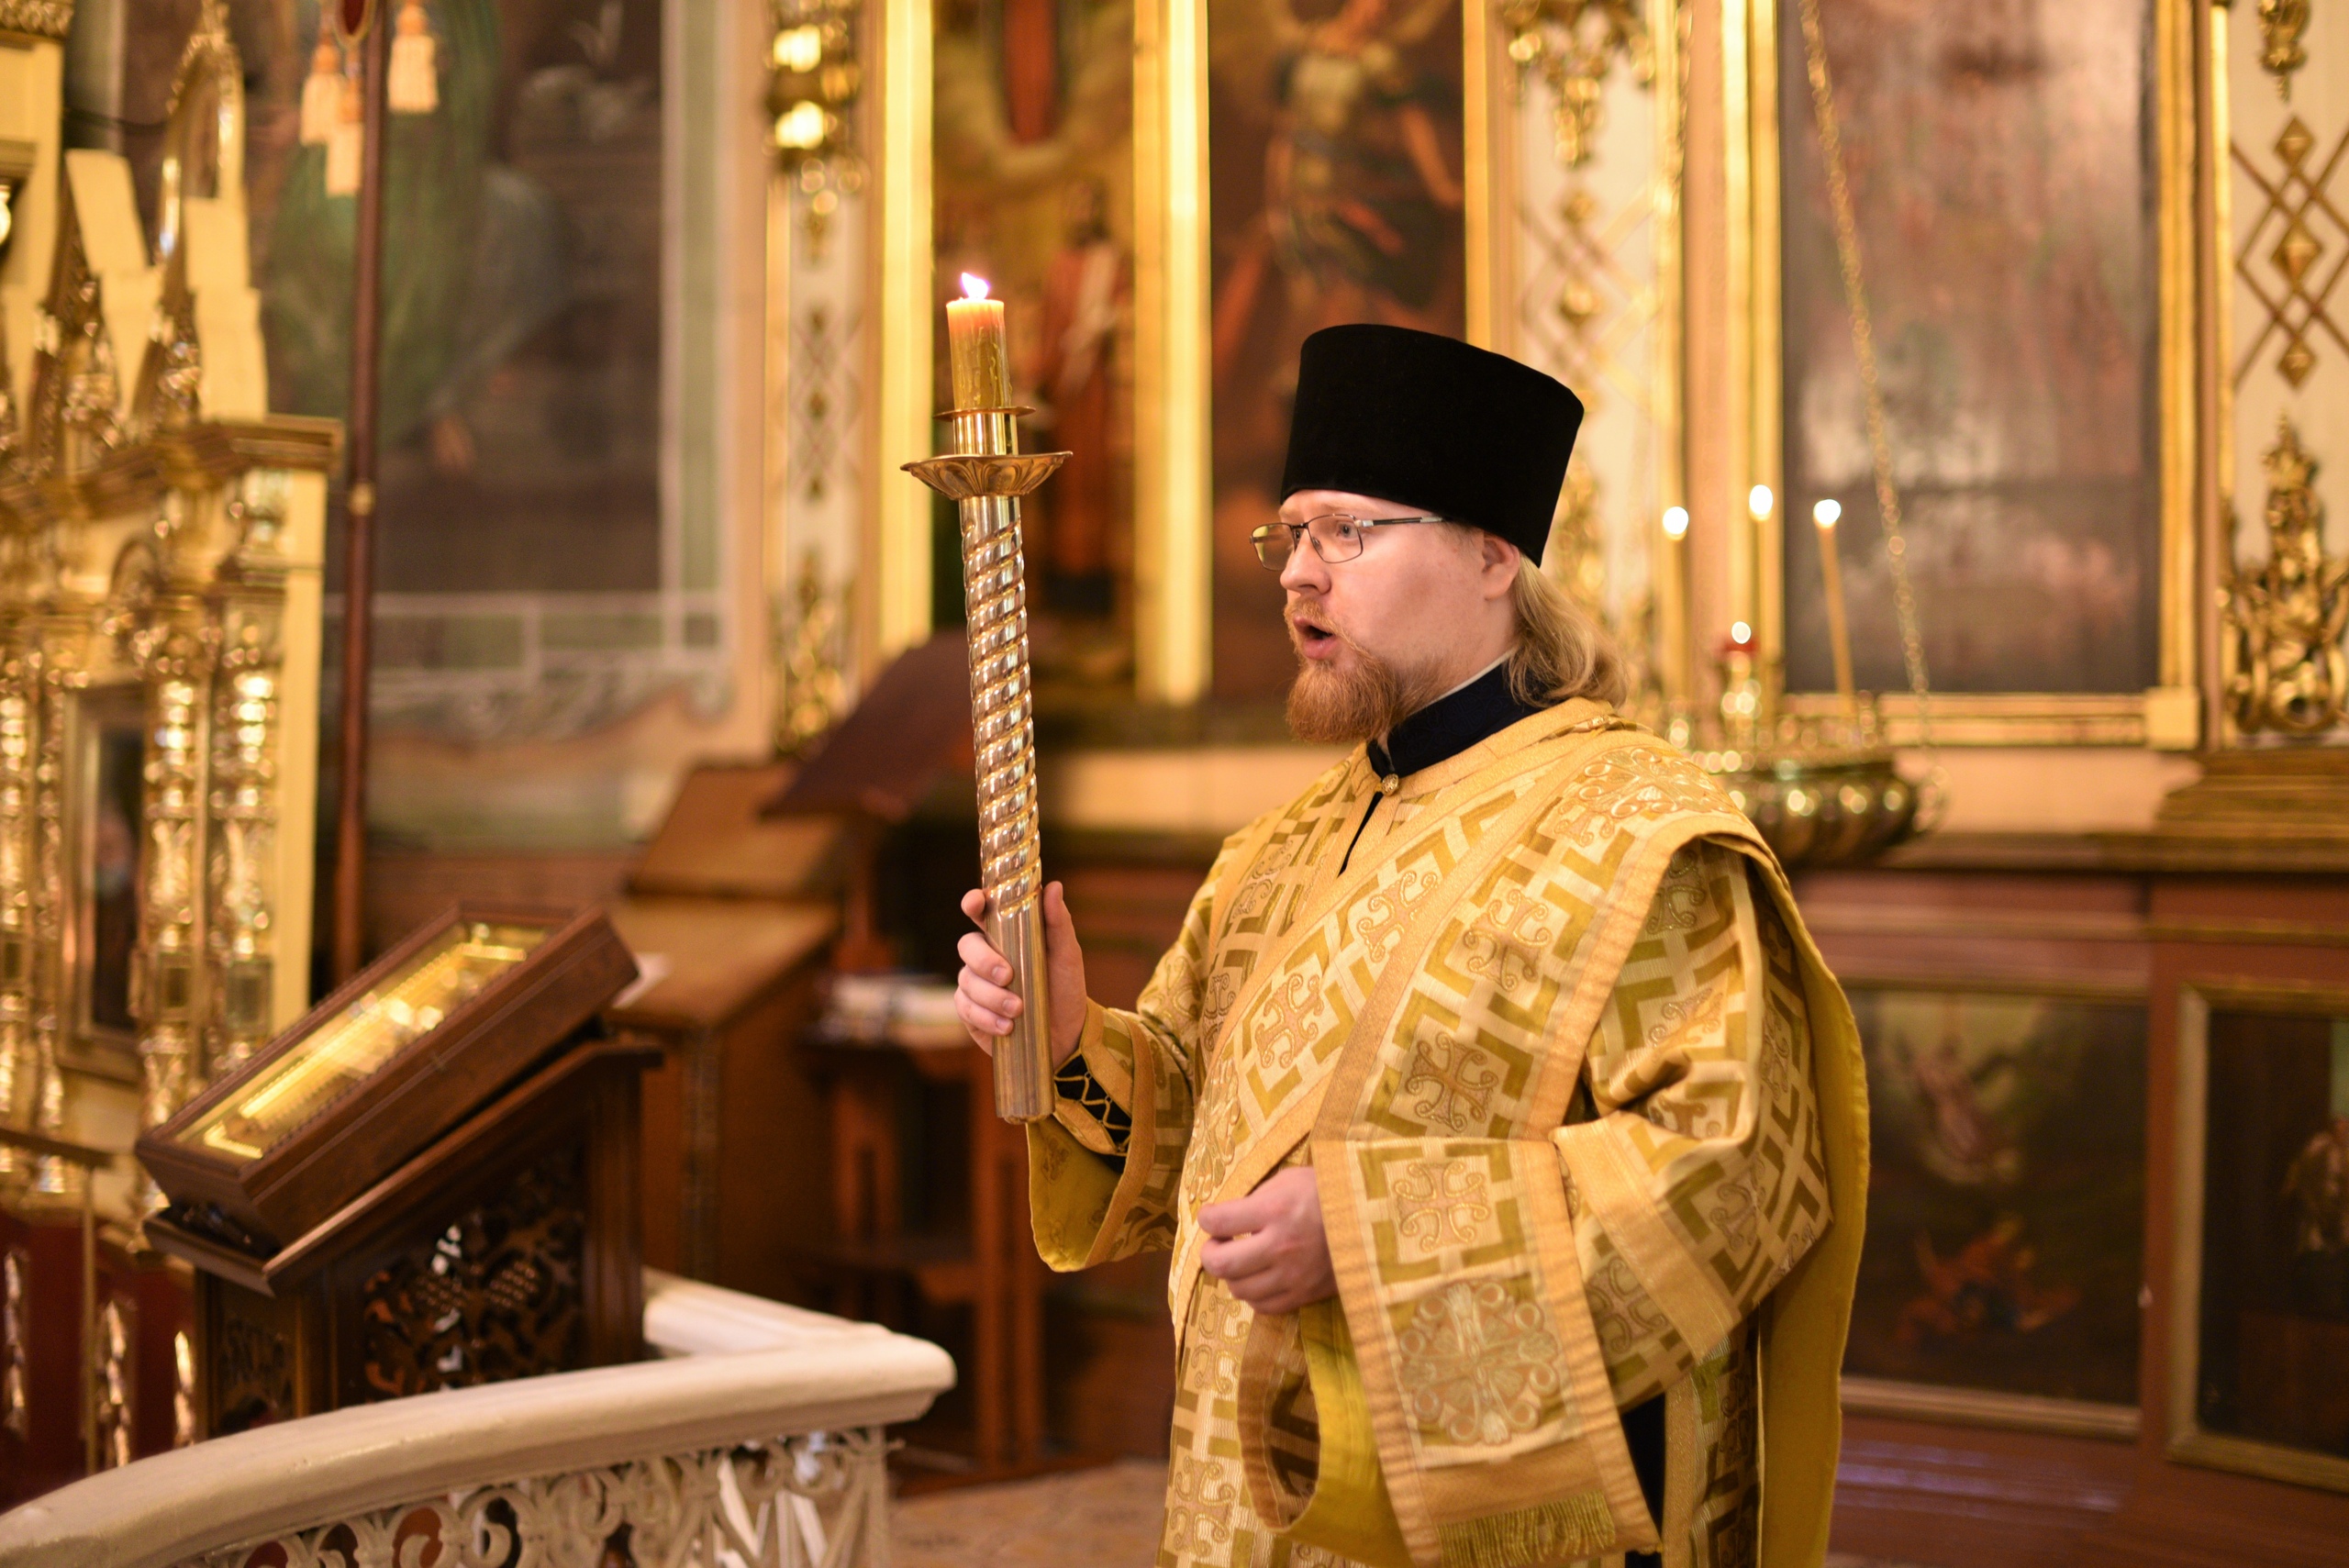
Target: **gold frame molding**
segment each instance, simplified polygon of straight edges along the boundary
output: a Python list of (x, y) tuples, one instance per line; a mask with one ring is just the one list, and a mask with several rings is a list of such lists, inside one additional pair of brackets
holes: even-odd
[(2349, 988), (2283, 982), (2188, 981), (2179, 987), (2173, 1146), (2172, 1265), (2168, 1357), (2168, 1424), (2164, 1451), (2173, 1460), (2308, 1486), (2349, 1493), (2349, 1460), (2201, 1429), (2196, 1416), (2201, 1334), (2202, 1240), (2207, 1150), (2210, 1018), (2214, 1010), (2247, 1010), (2301, 1017), (2349, 1017)]
[[(1932, 696), (1934, 740), (1943, 744), (1971, 746), (2145, 746), (2192, 751), (2218, 720), (2205, 718), (2206, 612), (2201, 541), (2211, 506), (2203, 480), (2210, 367), (2198, 314), (2211, 254), (2202, 55), (2188, 6), (2154, 0), (2153, 42), (2158, 427), (2158, 684), (2140, 694), (1965, 694)], [(1782, 661), (1785, 649), (1782, 295), (1779, 0), (1722, 0), (1730, 313), (1729, 354), (1734, 486), (1728, 568), (1731, 613), (1753, 624), (1765, 662)], [(1917, 740), (1914, 699), (1887, 692), (1882, 706), (1896, 744)], [(1808, 717), (1836, 713), (1834, 694), (1801, 693), (1786, 698), (1786, 710)], [(1766, 484), (1778, 502), (1765, 519), (1750, 518), (1743, 499), (1753, 484)]]
[(899, 471), (904, 463), (933, 456), (933, 236), (931, 148), (932, 19), (930, 0), (880, 0), (878, 82), (879, 179), (871, 203), (879, 260), (873, 311), (876, 361), (867, 538), (860, 553), (872, 568), (857, 573), (864, 604), (863, 669), (875, 672), (892, 656), (928, 639), (931, 628), (931, 493)]
[[(59, 1066), (131, 1084), (139, 1083), (139, 1026), (115, 1030), (99, 1025), (94, 1018), (95, 913), (94, 889), (96, 789), (103, 763), (98, 749), (104, 730), (125, 718), (143, 732), (147, 712), (147, 689), (137, 670), (106, 659), (83, 684), (70, 690), (61, 708), (66, 730), (61, 750), (66, 772), (60, 806), (68, 894), (60, 940), (69, 992), (57, 999), (62, 1014), (58, 1052)], [(134, 865), (143, 873), (156, 851), (139, 818), (127, 823), (140, 850)], [(144, 887), (134, 886), (134, 898), (143, 898)]]
[(1134, 463), (1136, 696), (1146, 703), (1188, 704), (1205, 695), (1211, 673), (1212, 461), (1207, 0), (1138, 0), (1134, 11), (1135, 392), (1136, 439)]
[(1842, 1407), (1847, 1412), (1914, 1420), (2134, 1442), (2142, 1429), (2142, 1415), (2136, 1406), (1985, 1392), (1964, 1388), (1847, 1375), (1841, 1380)]
[[(1204, 697), (1211, 679), (1212, 528), (1208, 0), (1138, 0), (1134, 9), (1135, 400), (1138, 426), (1151, 434), (1135, 444), (1135, 696), (1146, 703), (1186, 705)], [(930, 494), (899, 473), (902, 463), (932, 456), (933, 270), (931, 137), (932, 17), (927, 0), (881, 0), (878, 104), (876, 411), (862, 613), (864, 646), (882, 660), (925, 639), (930, 630)], [(1499, 286), (1507, 246), (1506, 107), (1490, 0), (1462, 0), (1467, 323), (1470, 340), (1490, 342), (1509, 292)]]

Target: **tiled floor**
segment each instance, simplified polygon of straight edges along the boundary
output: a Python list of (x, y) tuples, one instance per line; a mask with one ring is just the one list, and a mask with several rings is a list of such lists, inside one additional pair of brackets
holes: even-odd
[(894, 1507), (894, 1561), (898, 1568), (1148, 1568), (1155, 1557), (1162, 1520), (1165, 1467), (1159, 1462), (1127, 1459), (1104, 1467), (997, 1485), (952, 1488), (902, 1500)]
[[(1108, 1466), (1004, 1484), (927, 1493), (900, 1502), (895, 1507), (895, 1561), (899, 1568), (1149, 1568), (1158, 1546), (1164, 1471), (1157, 1462), (1129, 1459)], [(1825, 1568), (1900, 1568), (1845, 1554), (1831, 1554)]]

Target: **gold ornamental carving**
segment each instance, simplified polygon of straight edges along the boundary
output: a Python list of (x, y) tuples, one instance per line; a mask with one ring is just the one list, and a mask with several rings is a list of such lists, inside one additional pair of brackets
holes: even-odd
[(780, 688), (774, 741), (779, 755), (802, 758), (832, 728), (847, 704), (841, 648), (844, 626), (842, 607), (848, 597), (846, 585), (837, 594), (828, 592), (823, 582), (820, 554), (811, 548), (804, 553), (795, 590), (796, 607), (778, 647)]
[(2227, 692), (2231, 717), (2246, 735), (2268, 730), (2299, 738), (2321, 734), (2342, 722), (2349, 697), (2349, 663), (2342, 646), (2344, 623), (2349, 623), (2349, 561), (2323, 553), (2322, 508), (2312, 484), (2319, 464), (2302, 447), (2297, 430), (2286, 417), (2264, 462), (2270, 484), (2266, 510), (2270, 556), (2256, 573), (2236, 572), (2229, 581), (2224, 610), (2232, 658)]
[(75, 5), (73, 0), (0, 0), (0, 34), (15, 34), (64, 42), (70, 31)]
[[(306, 760), (317, 741), (316, 659), (326, 485), (340, 440), (333, 423), (267, 415), (259, 341), (205, 300), (250, 296), (250, 279), (191, 270), (187, 224), (201, 199), (241, 225), (242, 80), (219, 0), (205, 0), (173, 91), (156, 218), (144, 226), (111, 153), (79, 150), (57, 170), (50, 286), (32, 318), (32, 374), (20, 390), (0, 384), (0, 1122), (59, 1139), (86, 1095), (106, 1082), (138, 1086), (141, 1124), (153, 1124), (301, 1010), (307, 943), (311, 778)], [(83, 1178), (61, 1159), (0, 1155), (0, 1193), (47, 1202), (71, 1197)], [(143, 339), (109, 322), (109, 292), (122, 286), (155, 301)]]
[(2310, 19), (2310, 0), (2259, 0), (2257, 15), (2262, 37), (2261, 68), (2276, 79), (2279, 96), (2289, 101), (2291, 76), (2306, 64), (2308, 57), (2301, 40)]
[(1654, 44), (1638, 0), (1501, 0), (1498, 16), (1508, 35), (1508, 50), (1522, 76), (1538, 75), (1554, 93), (1553, 123), (1559, 161), (1570, 169), (1588, 162), (1601, 122), (1604, 82), (1618, 60), (1625, 61), (1642, 84), (1653, 81), (1655, 66)]

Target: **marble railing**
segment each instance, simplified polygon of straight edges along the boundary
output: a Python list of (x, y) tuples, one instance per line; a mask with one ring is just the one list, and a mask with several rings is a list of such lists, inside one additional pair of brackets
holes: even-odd
[(521, 1380), (358, 1407), (206, 1441), (87, 1478), (0, 1516), (0, 1568), (611, 1568), (829, 1567), (888, 1562), (885, 1425), (918, 1418), (955, 1378), (948, 1355), (922, 1340), (647, 1271), (645, 1333), (656, 1361)]

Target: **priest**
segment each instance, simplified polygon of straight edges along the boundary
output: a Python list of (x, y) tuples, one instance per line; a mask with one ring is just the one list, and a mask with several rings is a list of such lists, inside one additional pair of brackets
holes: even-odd
[[(1427, 333), (1365, 324), (1323, 329), (1304, 343), (1278, 520), (1254, 532), (1259, 560), (1280, 575), (1298, 669), (1287, 712), (1299, 738), (1352, 749), (1300, 795), (1226, 840), (1172, 949), (1130, 1011), (1089, 1001), (1079, 942), (1057, 884), (1044, 899), (1058, 1102), (1030, 1131), (1032, 1225), (1043, 1259), (1063, 1271), (1165, 1249), (1179, 1365), (1161, 1565), (1372, 1564), (1379, 1568), (1525, 1568), (1599, 1559), (1794, 1568), (1823, 1558), (1839, 1437), (1837, 1379), (1864, 1221), (1866, 1124), (1860, 1054), (1849, 1006), (1800, 922), (1781, 868), (1731, 798), (1683, 753), (1620, 716), (1621, 665), (1599, 632), (1538, 568), (1583, 407), (1564, 385), (1514, 361)], [(957, 1005), (975, 1040), (991, 1045), (1019, 1010), (1004, 959), (976, 933), (963, 939)]]

